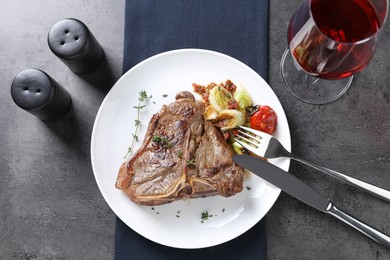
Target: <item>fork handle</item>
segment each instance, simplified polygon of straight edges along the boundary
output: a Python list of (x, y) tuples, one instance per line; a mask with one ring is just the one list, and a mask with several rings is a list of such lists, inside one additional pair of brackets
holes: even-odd
[(292, 156), (291, 158), (297, 161), (305, 164), (311, 167), (321, 171), (349, 184), (366, 191), (383, 199), (389, 202), (390, 202), (390, 191), (384, 189), (365, 182), (354, 178), (335, 171), (322, 166), (317, 165), (313, 163), (309, 162), (297, 157)]

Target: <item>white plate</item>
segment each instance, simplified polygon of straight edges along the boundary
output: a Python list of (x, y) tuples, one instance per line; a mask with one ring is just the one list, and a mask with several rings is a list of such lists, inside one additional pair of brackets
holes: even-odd
[[(264, 217), (276, 200), (280, 193), (279, 189), (256, 176), (252, 175), (244, 182), (244, 190), (240, 193), (229, 198), (218, 196), (174, 202), (166, 205), (152, 207), (144, 206), (139, 206), (130, 201), (124, 193), (114, 187), (118, 171), (132, 139), (131, 135), (134, 131), (134, 123), (137, 111), (133, 107), (138, 105), (138, 92), (145, 90), (153, 96), (146, 108), (142, 110), (141, 117), (142, 125), (138, 134), (140, 138), (139, 146), (145, 134), (147, 125), (152, 115), (161, 109), (162, 105), (173, 102), (176, 93), (182, 90), (193, 90), (192, 83), (207, 84), (211, 82), (219, 83), (229, 79), (238, 84), (243, 84), (251, 94), (254, 104), (263, 104), (271, 106), (276, 112), (278, 117), (278, 125), (275, 135), (289, 151), (291, 146), (289, 129), (287, 120), (281, 104), (272, 90), (267, 84), (257, 73), (241, 62), (226, 55), (211, 51), (195, 49), (183, 49), (160, 54), (147, 59), (135, 66), (121, 77), (106, 96), (97, 114), (93, 128), (91, 144), (91, 155), (92, 165), (96, 181), (103, 196), (116, 215), (131, 228), (141, 235), (151, 240), (164, 245), (179, 248), (202, 248), (220, 244), (235, 238), (248, 230)], [(290, 161), (286, 159), (275, 159), (273, 163), (288, 171)], [(214, 216), (201, 223), (201, 214), (205, 211)]]

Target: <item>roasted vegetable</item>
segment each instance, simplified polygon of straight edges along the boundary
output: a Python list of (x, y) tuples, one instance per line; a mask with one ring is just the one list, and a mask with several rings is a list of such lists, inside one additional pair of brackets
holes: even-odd
[(237, 85), (233, 97), (239, 105), (240, 108), (243, 109), (248, 108), (246, 107), (251, 106), (252, 102), (251, 96), (250, 95), (246, 88), (241, 85)]
[(250, 120), (250, 127), (254, 129), (262, 131), (266, 133), (271, 134), (276, 130), (277, 120), (277, 116), (275, 112), (271, 107), (264, 105), (262, 106), (257, 106), (258, 110), (251, 115)]
[(235, 153), (239, 154), (243, 154), (243, 151), (244, 147), (242, 146), (237, 142), (233, 142), (232, 144), (233, 150), (234, 148)]
[(205, 108), (205, 119), (207, 120), (211, 120), (215, 119), (218, 115), (218, 111), (211, 105), (210, 105)]
[(220, 112), (228, 107), (230, 102), (234, 99), (231, 93), (223, 87), (218, 85), (211, 89), (208, 100), (210, 104), (211, 105), (212, 105), (217, 112)]
[(245, 125), (246, 119), (245, 114), (244, 114), (240, 111), (233, 109), (227, 109), (220, 112), (213, 122), (216, 126), (220, 127), (222, 131), (238, 127), (237, 126)]

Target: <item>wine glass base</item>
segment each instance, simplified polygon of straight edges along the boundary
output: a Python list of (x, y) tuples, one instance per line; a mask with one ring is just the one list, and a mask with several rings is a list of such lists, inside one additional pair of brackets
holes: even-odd
[(353, 75), (347, 78), (336, 80), (328, 80), (322, 79), (309, 75), (296, 65), (294, 60), (288, 48), (286, 49), (282, 57), (280, 68), (282, 78), (286, 86), (296, 98), (307, 103), (314, 104), (326, 104), (334, 101), (341, 97), (347, 90), (351, 84), (353, 79)]

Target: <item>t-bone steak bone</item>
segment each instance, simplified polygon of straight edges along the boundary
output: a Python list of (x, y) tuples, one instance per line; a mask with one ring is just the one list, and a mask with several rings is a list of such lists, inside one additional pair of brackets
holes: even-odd
[[(191, 92), (183, 91), (176, 94), (176, 101), (168, 105), (164, 105), (161, 110), (153, 116), (149, 124), (145, 137), (141, 146), (130, 160), (123, 163), (120, 167), (115, 187), (126, 193), (132, 201), (140, 205), (159, 205), (182, 199), (219, 195), (227, 197), (242, 191), (244, 170), (232, 161), (233, 149), (224, 139), (220, 130), (204, 119), (204, 102), (196, 100)], [(156, 143), (156, 136), (165, 140), (165, 144)]]

